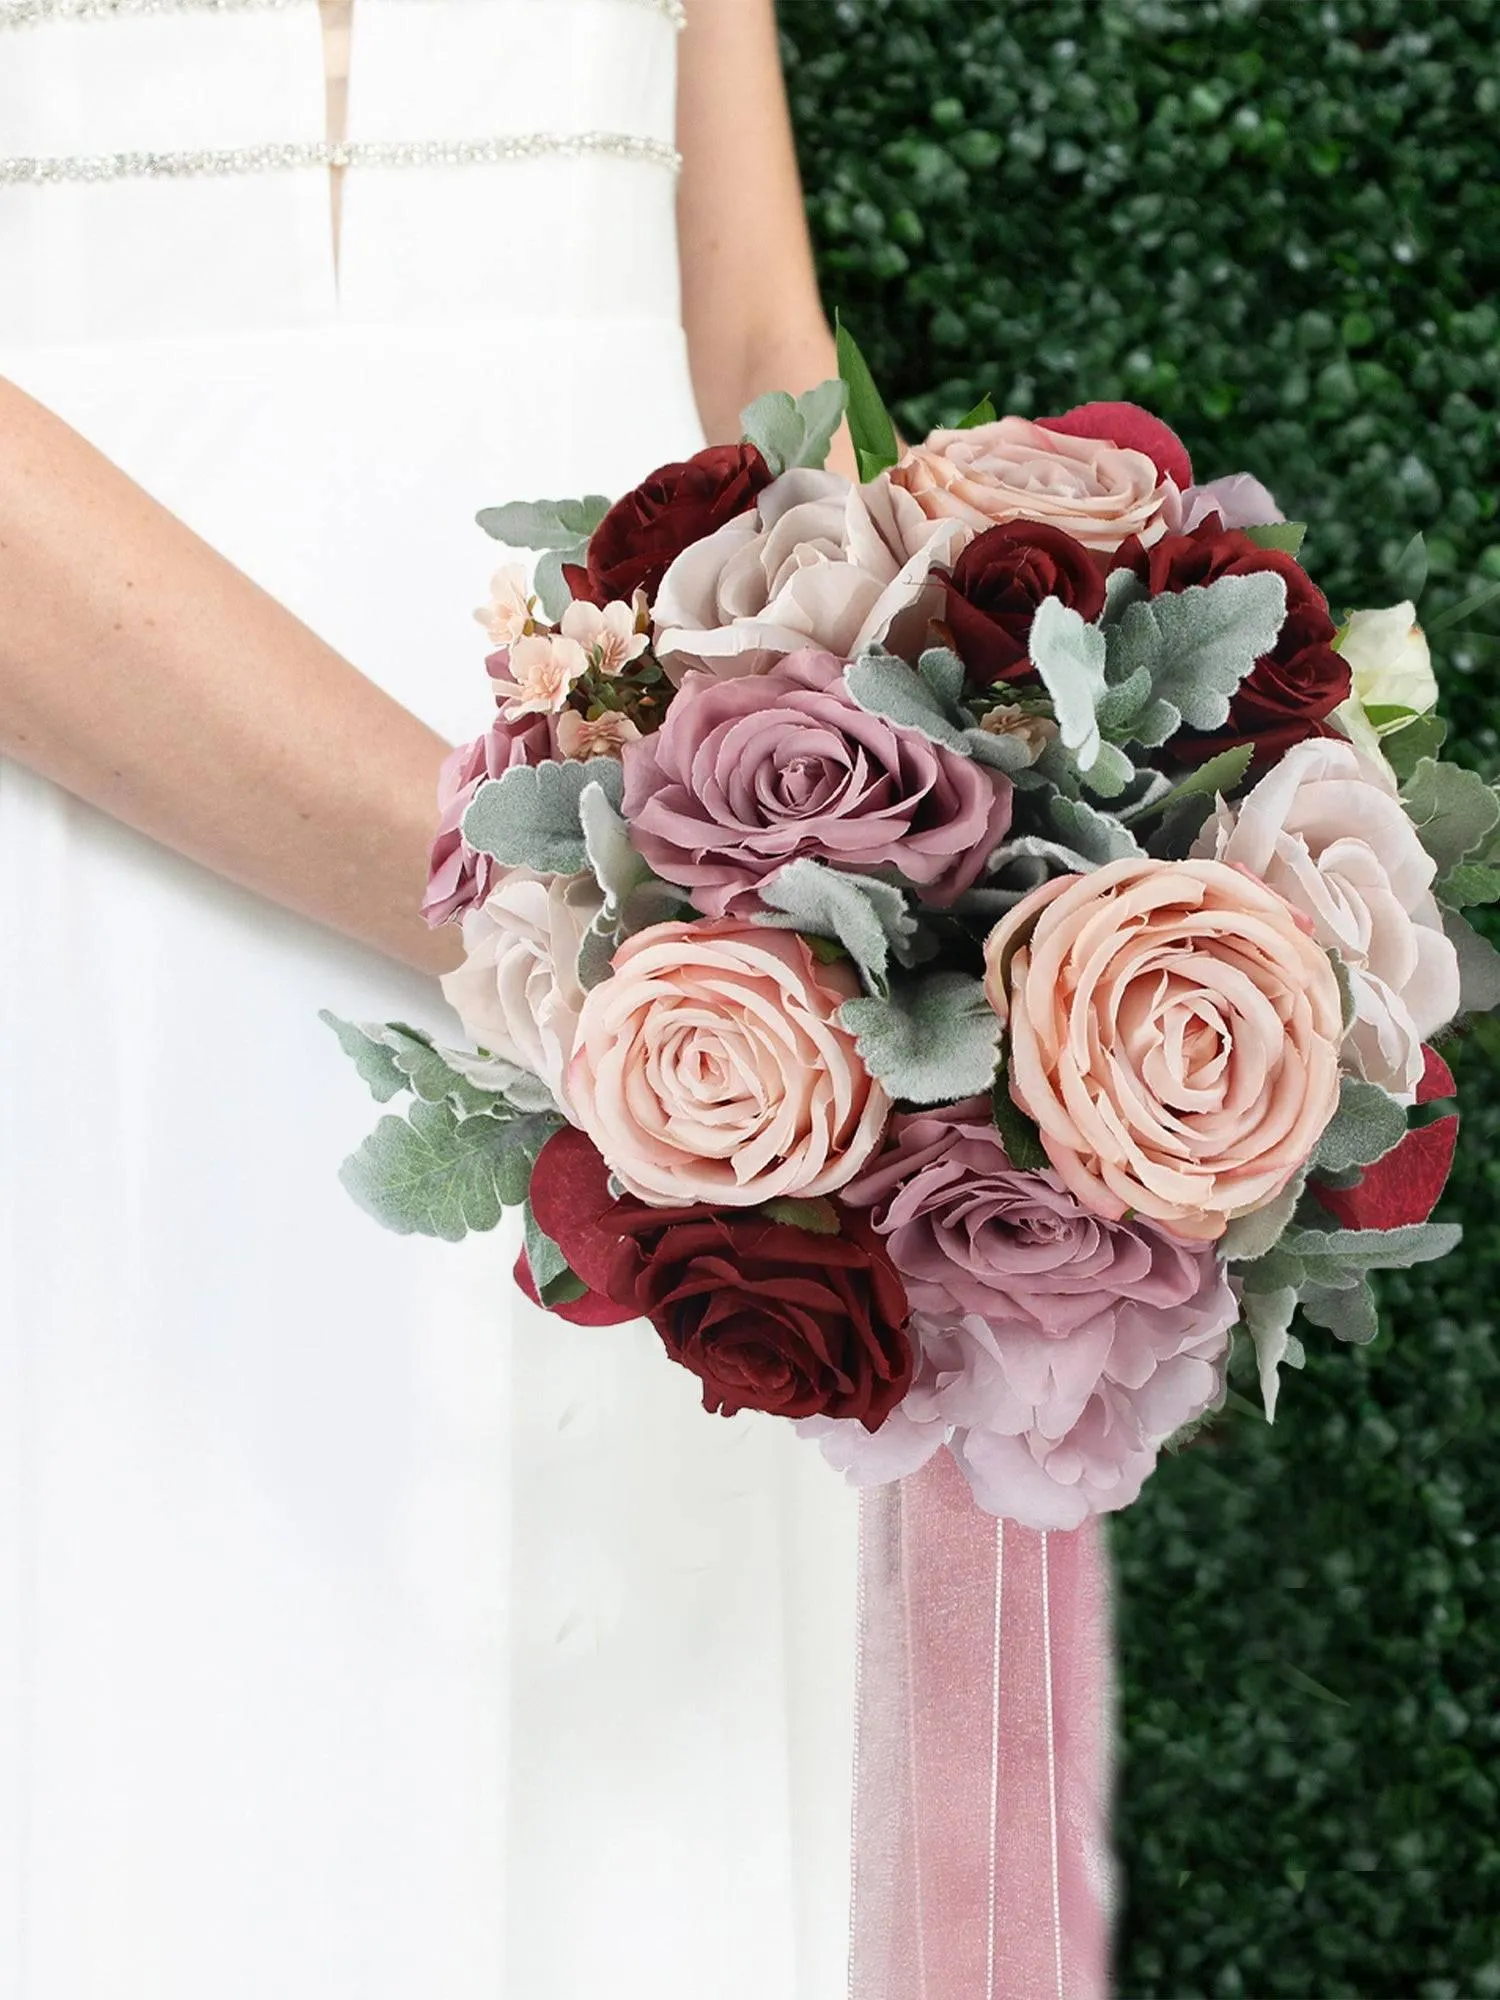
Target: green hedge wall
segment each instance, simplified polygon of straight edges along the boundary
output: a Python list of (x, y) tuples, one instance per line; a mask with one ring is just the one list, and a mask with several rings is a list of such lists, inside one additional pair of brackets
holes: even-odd
[[(1419, 529), (1431, 554), (1426, 623), (1499, 580), (1500, 5), (1494, 0), (781, 0), (785, 55), (825, 293), (854, 329), (908, 431), (957, 416), (990, 390), (1000, 408), (1039, 414), (1094, 397), (1140, 399), (1179, 428), (1204, 473), (1253, 468), (1310, 529), (1304, 557), (1339, 609), (1398, 596), (1400, 552)], [(1311, 1330), (1306, 1374), (1288, 1380), (1275, 1430), (1236, 1409), (1199, 1445), (1168, 1462), (1115, 1534), (1121, 1589), (1125, 1758), (1119, 1835), (1129, 1883), (1119, 1962), (1121, 1995), (1495, 2000), (1500, 1988), (1500, 1093), (1496, 1036), (1467, 1038), (1456, 1057), (1466, 1114), (1458, 1169), (1441, 1213), (1468, 1231), (1457, 1258), (1386, 1284), (1386, 1330), (1368, 1351), (1345, 1350)], [(1460, 756), (1494, 770), (1500, 618), (1492, 605), (1444, 639), (1439, 664)]]

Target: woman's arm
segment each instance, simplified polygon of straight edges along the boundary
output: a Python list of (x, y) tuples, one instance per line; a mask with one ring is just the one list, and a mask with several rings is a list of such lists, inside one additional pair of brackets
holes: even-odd
[[(818, 292), (779, 58), (774, 0), (687, 0), (688, 24), (681, 40), (678, 129), (684, 165), (679, 205), (684, 317), (696, 398), (709, 441), (731, 442), (740, 436), (739, 412), (757, 395), (775, 388), (798, 393), (837, 374), (834, 345)], [(847, 434), (839, 435), (829, 462), (835, 469), (854, 474)]]
[(133, 827), (275, 901), (425, 970), (446, 970), (459, 956), (451, 932), (430, 933), (418, 916), (434, 819), (436, 775), (446, 745), (145, 494), (73, 431), (6, 382), (0, 382), (0, 750)]

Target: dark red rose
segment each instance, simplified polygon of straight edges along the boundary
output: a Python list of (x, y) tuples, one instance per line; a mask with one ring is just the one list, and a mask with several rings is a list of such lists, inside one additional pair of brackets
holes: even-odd
[(1049, 596), (1056, 596), (1091, 623), (1104, 608), (1104, 581), (1091, 552), (1064, 531), (1050, 525), (1018, 521), (995, 526), (979, 534), (962, 552), (946, 584), (946, 619), (957, 650), (973, 680), (981, 684), (1037, 679), (1028, 657), (1029, 636), (1037, 607)]
[(611, 1218), (628, 1235), (617, 1256), (609, 1290), (653, 1322), (670, 1356), (701, 1379), (705, 1408), (729, 1415), (747, 1407), (794, 1419), (816, 1415), (857, 1419), (874, 1431), (902, 1398), (913, 1379), (913, 1352), (905, 1331), (909, 1308), (904, 1289), (881, 1243), (863, 1217), (837, 1208), (841, 1234), (825, 1236), (749, 1213), (657, 1209), (623, 1202)]
[(1058, 417), (1045, 417), (1035, 420), (1043, 427), (1059, 433), (1102, 441), (1119, 448), (1137, 450), (1152, 459), (1162, 477), (1172, 479), (1181, 491), (1193, 484), (1190, 459), (1185, 446), (1167, 424), (1140, 406), (1127, 402), (1095, 402), (1077, 406)]
[(590, 539), (586, 568), (565, 564), (564, 573), (573, 597), (602, 605), (614, 600), (629, 601), (638, 587), (653, 597), (669, 566), (681, 552), (748, 510), (774, 475), (756, 446), (743, 444), (705, 448), (684, 462), (661, 466), (609, 510)]
[(1324, 597), (1298, 562), (1285, 552), (1260, 548), (1241, 531), (1224, 529), (1216, 515), (1185, 535), (1168, 536), (1145, 551), (1136, 537), (1121, 546), (1111, 567), (1131, 566), (1155, 595), (1210, 583), (1224, 576), (1272, 571), (1284, 578), (1287, 589), (1287, 615), (1274, 649), (1259, 660), (1234, 695), (1224, 728), (1211, 732), (1184, 730), (1172, 741), (1171, 754), (1180, 762), (1196, 765), (1237, 744), (1251, 743), (1255, 753), (1251, 772), (1260, 772), (1298, 741), (1337, 733), (1326, 719), (1351, 692), (1351, 670), (1331, 645), (1336, 629)]
[[(1350, 1229), (1391, 1229), (1426, 1221), (1440, 1197), (1451, 1170), (1459, 1128), (1457, 1113), (1409, 1130), (1401, 1142), (1380, 1160), (1365, 1168), (1356, 1186), (1340, 1190), (1312, 1181), (1311, 1192), (1342, 1227)], [(1430, 1046), (1425, 1053), (1424, 1076), (1415, 1096), (1419, 1105), (1455, 1095), (1457, 1086), (1446, 1061)]]

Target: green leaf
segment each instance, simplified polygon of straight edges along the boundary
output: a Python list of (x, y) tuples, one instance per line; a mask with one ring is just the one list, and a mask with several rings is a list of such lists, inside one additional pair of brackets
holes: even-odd
[(1143, 851), (1131, 830), (1122, 821), (1082, 800), (1074, 800), (1057, 793), (1047, 801), (1047, 817), (1064, 842), (1088, 864), (1095, 866), (1140, 855)]
[(917, 672), (951, 719), (960, 713), (959, 706), (964, 689), (966, 674), (962, 659), (950, 647), (931, 647), (922, 653), (917, 664)]
[(554, 1241), (541, 1230), (528, 1199), (522, 1206), (525, 1251), (531, 1275), (539, 1293), (545, 1295), (548, 1284), (569, 1270), (564, 1254)]
[(626, 822), (602, 784), (593, 779), (581, 788), (578, 810), (587, 863), (606, 898), (596, 927), (616, 945), (639, 930), (682, 916), (690, 908), (685, 890), (660, 879), (632, 844)]
[(966, 415), (959, 419), (954, 428), (960, 430), (968, 430), (997, 421), (997, 411), (991, 395), (987, 393)]
[(1294, 1176), (1282, 1192), (1260, 1208), (1230, 1221), (1217, 1245), (1218, 1256), (1226, 1263), (1252, 1262), (1270, 1254), (1291, 1224), (1305, 1185), (1306, 1173), (1304, 1169)]
[(1419, 532), (1414, 534), (1397, 559), (1391, 575), (1393, 597), (1398, 601), (1410, 599), (1414, 604), (1420, 597), (1426, 585), (1429, 567), (1428, 553), (1423, 535)]
[(760, 1212), (773, 1221), (795, 1227), (819, 1236), (836, 1236), (841, 1232), (837, 1212), (832, 1203), (824, 1198), (779, 1198), (763, 1204)]
[(899, 461), (899, 445), (894, 425), (863, 356), (853, 336), (836, 316), (836, 345), (840, 378), (846, 387), (848, 424), (862, 481), (869, 481)]
[(836, 431), (843, 419), (848, 393), (842, 380), (824, 382), (797, 399), (783, 391), (773, 391), (755, 400), (741, 413), (744, 441), (757, 446), (775, 476), (794, 467), (823, 468)]
[(1288, 521), (1254, 525), (1243, 530), (1248, 539), (1261, 548), (1286, 553), (1294, 557), (1298, 556), (1307, 532), (1306, 523)]
[(1120, 683), (1144, 665), (1150, 670), (1155, 698), (1170, 704), (1188, 727), (1208, 731), (1224, 726), (1232, 697), (1257, 660), (1273, 648), (1285, 617), (1287, 585), (1274, 571), (1221, 577), (1207, 586), (1194, 586), (1129, 605), (1109, 634), (1111, 682)]
[(1402, 801), (1423, 845), (1442, 873), (1455, 867), (1500, 823), (1500, 797), (1477, 773), (1461, 765), (1425, 757), (1416, 764), (1403, 788)]
[(1246, 744), (1232, 747), (1208, 759), (1177, 784), (1165, 795), (1133, 815), (1133, 822), (1161, 811), (1168, 811), (1180, 802), (1202, 796), (1213, 802), (1216, 798), (1232, 792), (1242, 780), (1253, 758), (1253, 745)]
[(990, 1088), (997, 1058), (1000, 1023), (986, 1001), (982, 982), (964, 973), (941, 972), (892, 992), (890, 999), (868, 998), (847, 1001), (840, 1010), (840, 1021), (855, 1038), (865, 1066), (882, 1082), (893, 1097), (917, 1104), (937, 1104), (981, 1093)]
[(1457, 951), (1460, 980), (1460, 1012), (1486, 1014), (1500, 1005), (1500, 953), (1456, 911), (1444, 911), (1444, 930)]
[(1339, 1107), (1320, 1138), (1312, 1163), (1313, 1169), (1337, 1173), (1374, 1164), (1403, 1140), (1408, 1125), (1405, 1107), (1375, 1085), (1350, 1077), (1341, 1078)]
[(1485, 585), (1434, 619), (1428, 628), (1429, 634), (1434, 635), (1460, 628), (1467, 619), (1486, 607), (1500, 595), (1500, 579)]
[(549, 550), (568, 555), (581, 551), (612, 503), (602, 495), (591, 495), (579, 500), (546, 500), (510, 503), (482, 510), (477, 517), (478, 524), (489, 536), (514, 548), (541, 551)]
[(1308, 1284), (1303, 1289), (1300, 1302), (1305, 1318), (1333, 1333), (1335, 1337), (1350, 1344), (1365, 1345), (1378, 1333), (1378, 1313), (1374, 1294), (1367, 1280), (1361, 1278), (1352, 1286), (1337, 1288)]
[(1021, 1172), (1038, 1172), (1046, 1170), (1051, 1164), (1034, 1121), (1016, 1103), (1011, 1095), (1008, 1076), (1008, 1061), (1003, 1053), (1001, 1066), (996, 1073), (991, 1092), (993, 1122), (1002, 1139), (1006, 1155), (1012, 1167)]
[(1103, 745), (1095, 710), (1105, 692), (1106, 636), (1101, 628), (1089, 625), (1076, 610), (1051, 596), (1037, 606), (1028, 643), (1031, 659), (1051, 698), (1062, 745), (1072, 755), (1080, 772), (1090, 773), (1100, 756)]
[(853, 662), (845, 670), (844, 683), (852, 699), (867, 712), (881, 715), (901, 726), (915, 729), (946, 747), (968, 754), (965, 732), (949, 714), (947, 705), (926, 678), (892, 654), (872, 650)]
[(469, 845), (509, 866), (525, 866), (541, 873), (579, 873), (589, 860), (579, 809), (584, 787), (598, 785), (609, 803), (618, 808), (623, 797), (623, 769), (616, 758), (598, 758), (515, 767), (480, 785), (465, 814), (462, 833)]
[(1285, 1286), (1263, 1291), (1245, 1291), (1241, 1300), (1242, 1318), (1253, 1343), (1266, 1420), (1274, 1423), (1279, 1391), (1279, 1369), (1282, 1364), (1295, 1365), (1290, 1330), (1297, 1303), (1297, 1292), (1292, 1286)]
[(760, 886), (761, 901), (769, 907), (756, 915), (756, 922), (837, 940), (859, 970), (867, 990), (882, 997), (888, 993), (888, 963), (893, 951), (898, 959), (907, 956), (918, 927), (901, 888), (878, 879), (850, 876), (807, 857), (788, 863)]
[(341, 1019), (328, 1010), (320, 1010), (318, 1019), (332, 1029), (345, 1053), (349, 1056), (377, 1102), (384, 1103), (409, 1088), (409, 1078), (397, 1064), (393, 1052), (375, 1031)]
[(365, 1143), (345, 1162), (339, 1178), (356, 1202), (387, 1227), (401, 1234), (420, 1233), (455, 1242), (471, 1231), (494, 1229), (504, 1208), (524, 1201), (536, 1155), (562, 1121), (555, 1116), (540, 1115), (510, 1119), (487, 1115), (462, 1117), (450, 1103), (417, 1102), (406, 1119), (385, 1115)]
[(533, 573), (533, 589), (547, 618), (555, 623), (559, 622), (573, 600), (563, 570), (564, 560), (581, 561), (586, 554), (586, 545), (580, 544), (571, 551), (548, 550), (539, 557)]
[(1493, 866), (1465, 862), (1451, 870), (1435, 884), (1435, 893), (1440, 903), (1451, 909), (1459, 909), (1500, 901), (1500, 870)]
[(1435, 758), (1447, 737), (1447, 724), (1435, 714), (1416, 717), (1411, 723), (1383, 738), (1380, 747), (1397, 778), (1404, 783), (1410, 778), (1416, 767), (1424, 758)]
[(1364, 1271), (1402, 1269), (1441, 1258), (1456, 1248), (1462, 1233), (1457, 1225), (1422, 1223), (1381, 1230), (1299, 1228), (1288, 1233), (1283, 1246), (1303, 1263), (1309, 1283), (1345, 1289), (1357, 1283)]

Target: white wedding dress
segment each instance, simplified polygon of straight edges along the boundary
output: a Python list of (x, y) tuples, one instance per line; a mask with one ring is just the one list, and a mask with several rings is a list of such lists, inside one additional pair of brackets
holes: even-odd
[[(509, 1284), (510, 1238), (447, 1246), (386, 1236), (346, 1200), (336, 1169), (375, 1113), (315, 1012), (438, 1019), (422, 983), (224, 885), (8, 764), (0, 784), (0, 1992), (22, 2000), (818, 2000), (843, 1990), (855, 1564), (852, 1499), (810, 1450), (768, 1420), (714, 1420), (644, 1328), (578, 1330), (524, 1308)], [(484, 722), (483, 636), (471, 618), (498, 554), (472, 524), (476, 508), (506, 499), (618, 490), (698, 441), (678, 317), (671, 142), (675, 38), (667, 0), (355, 0), (341, 255), (332, 254), (319, 11), (305, 0), (0, 0), (0, 370), (64, 417), (402, 701), (454, 739)], [(590, 139), (579, 156), (484, 143), (516, 132), (632, 134), (655, 148)], [(112, 158), (216, 151), (228, 162)]]

